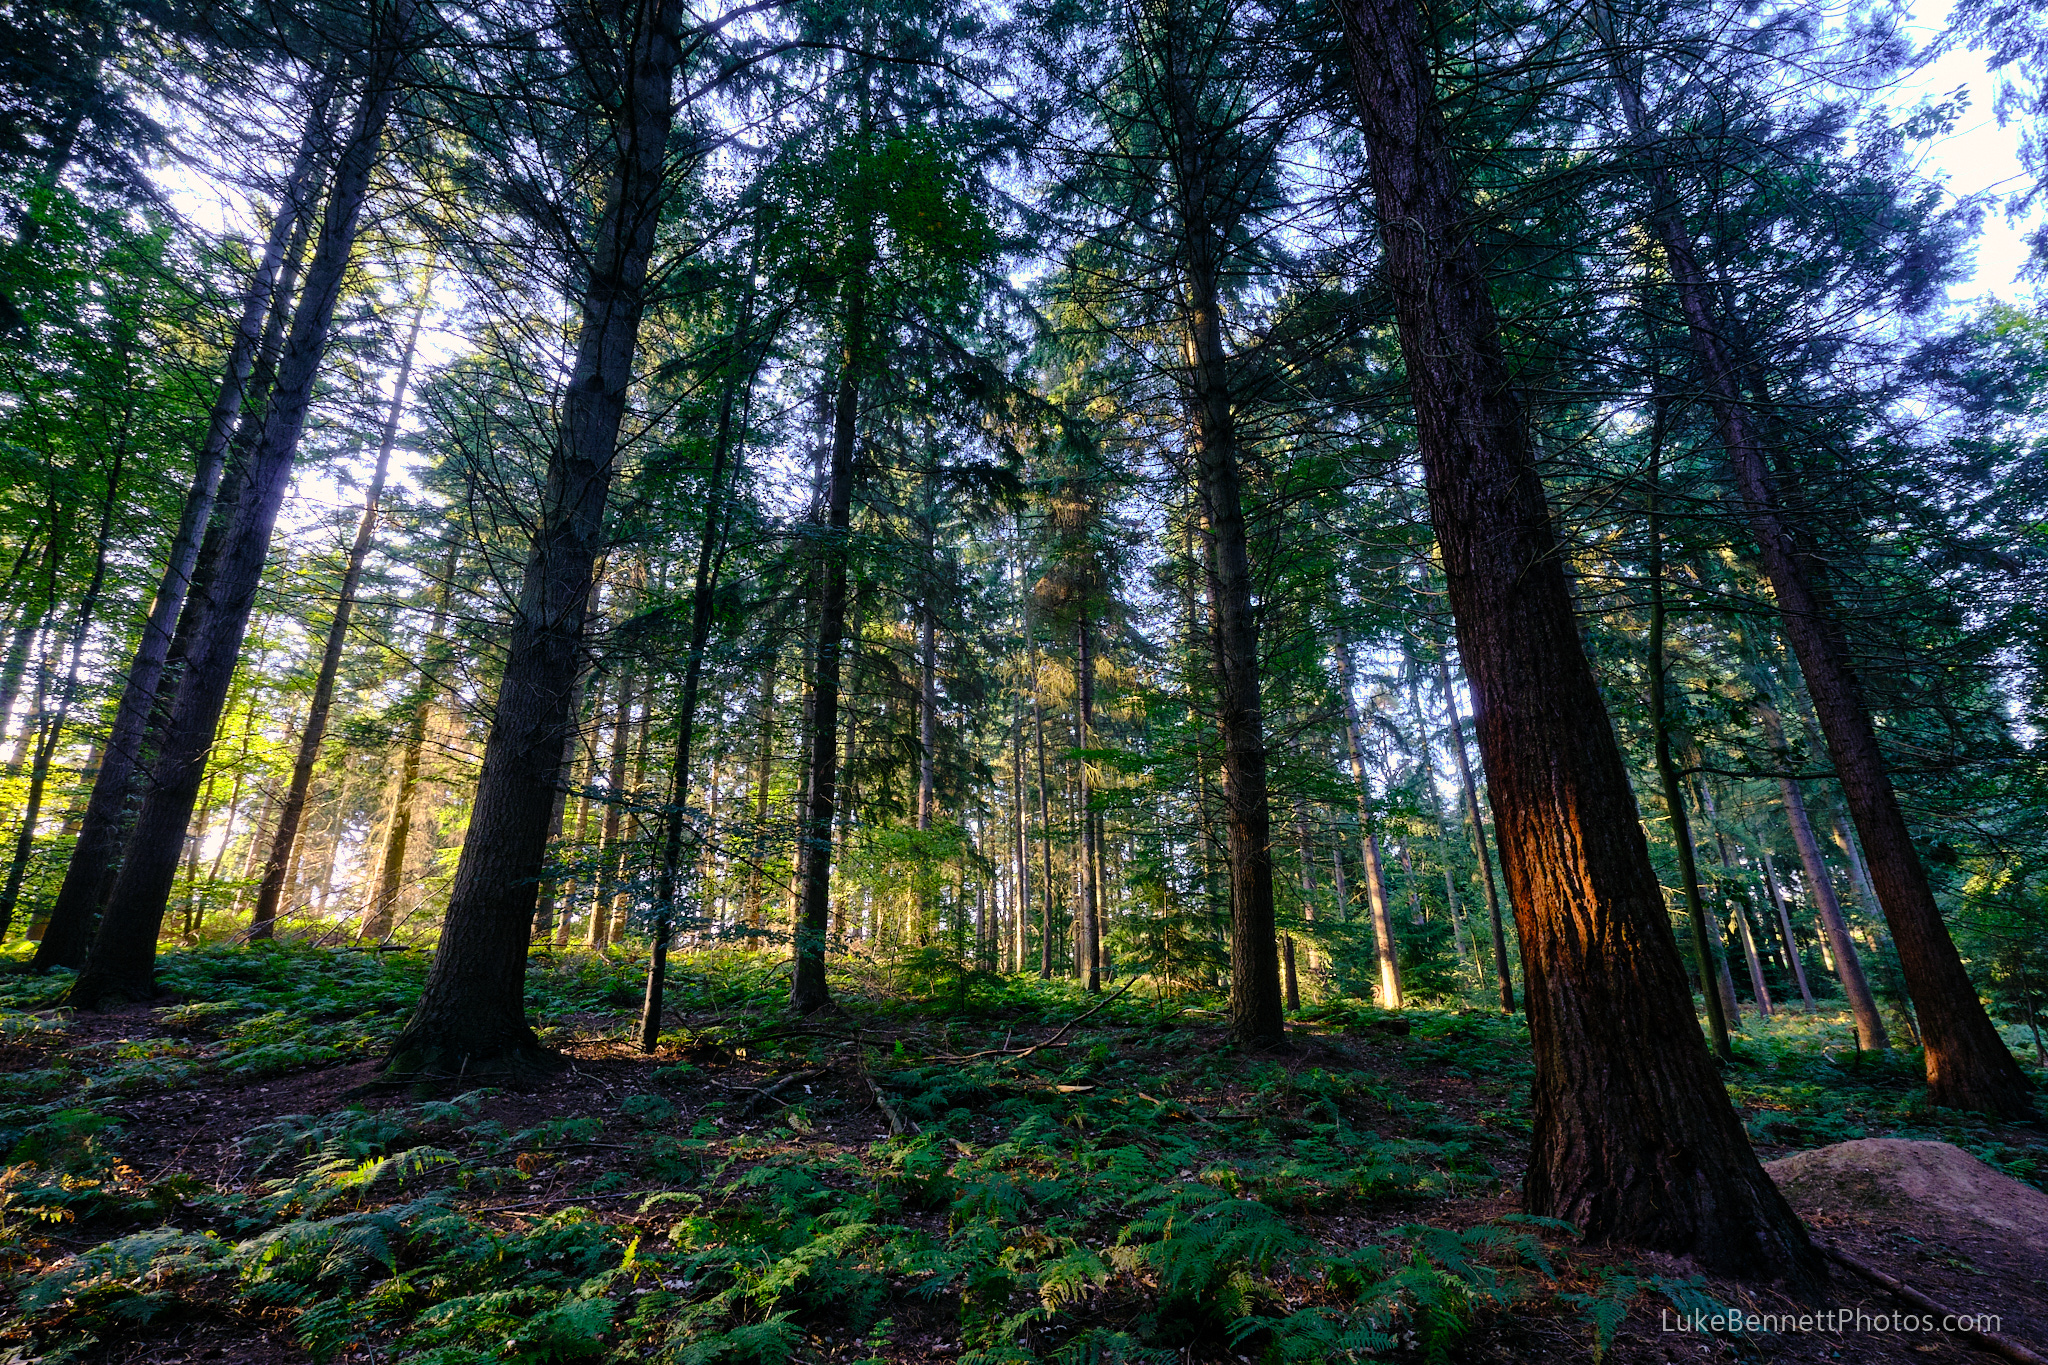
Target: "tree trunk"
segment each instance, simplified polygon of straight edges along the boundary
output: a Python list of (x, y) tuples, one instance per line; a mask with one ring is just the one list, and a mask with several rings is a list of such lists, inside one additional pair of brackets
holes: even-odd
[(1439, 681), (1449, 718), (1451, 747), (1472, 829), (1472, 844), (1479, 867), (1491, 925), (1493, 964), (1503, 1013), (1513, 1014), (1515, 1010), (1514, 988), (1505, 939), (1503, 913), (1488, 851), (1483, 813), (1465, 745), (1463, 725), (1445, 658), (1440, 654), (1438, 664)]
[(778, 656), (771, 650), (764, 664), (761, 683), (758, 744), (756, 749), (754, 827), (743, 909), (744, 920), (750, 930), (759, 930), (763, 923), (763, 879), (768, 847), (768, 823), (773, 745), (773, 723)]
[(381, 498), (398, 435), (408, 385), (426, 309), (431, 269), (422, 287), (403, 349), (372, 477), (346, 564), (335, 611), (331, 620), (292, 775), (265, 866), (249, 931), (251, 941), (271, 938), (286, 874), (322, 744), (357, 591), (373, 540)]
[(1403, 1003), (1396, 941), (1388, 908), (1379, 849), (1371, 821), (1370, 791), (1363, 749), (1363, 740), (1355, 696), (1355, 671), (1348, 644), (1340, 642), (1337, 648), (1346, 740), (1356, 788), (1361, 849), (1380, 980), (1380, 1002), (1383, 1008), (1399, 1009)]
[(1759, 851), (1767, 893), (1774, 909), (1785, 952), (1799, 990), (1804, 1007), (1810, 1011), (1816, 1004), (1804, 968), (1803, 957), (1791, 926), (1786, 901), (1778, 881), (1770, 852), (1766, 849)]
[(58, 685), (55, 710), (46, 714), (45, 679), (39, 680), (36, 716), (39, 732), (32, 759), (29, 785), (21, 824), (4, 886), (0, 888), (0, 941), (8, 934), (30, 857), (54, 753), (59, 744), (77, 689), (82, 655), (105, 580), (110, 539), (128, 447), (126, 428), (113, 448), (95, 534), (93, 568), (81, 597), (66, 646), (66, 674)]
[(291, 305), (300, 257), (314, 217), (319, 162), (331, 134), (330, 109), (334, 83), (331, 75), (315, 88), (300, 148), (243, 307), (223, 378), (164, 570), (127, 673), (65, 875), (32, 964), (35, 970), (83, 966), (98, 914), (118, 862), (134, 782), (174, 635), (195, 579), (202, 542), (213, 515), (227, 453), (237, 422), (254, 431), (260, 418), (255, 408), (267, 395)]
[(1475, 246), (1423, 43), (1422, 19), (1412, 0), (1346, 0), (1344, 16), (1374, 194), (1435, 526), (1497, 816), (1520, 937), (1536, 1066), (1532, 1148), (1524, 1199), (1528, 1211), (1576, 1221), (1588, 1238), (1686, 1254), (1718, 1272), (1806, 1280), (1825, 1272), (1801, 1225), (1757, 1162), (1689, 1010), (1685, 978), (1618, 745), (1583, 647), (1527, 431)]
[(608, 752), (604, 814), (600, 831), (598, 874), (588, 931), (589, 946), (602, 952), (613, 940), (612, 926), (614, 902), (622, 880), (624, 865), (622, 833), (626, 800), (626, 770), (631, 716), (635, 700), (633, 671), (629, 660), (618, 680)]
[(153, 991), (156, 941), (207, 756), (232, 678), (291, 471), (349, 262), (414, 17), (414, 0), (395, 0), (377, 12), (381, 22), (351, 130), (340, 155), (303, 296), (295, 311), (260, 434), (241, 477), (241, 490), (199, 611), (186, 613), (193, 626), (175, 696), (167, 708), (157, 754), (93, 947), (68, 999), (88, 1009), (110, 1000), (147, 998)]
[[(652, 929), (652, 947), (639, 1024), (639, 1046), (644, 1053), (654, 1052), (664, 1007), (667, 956), (677, 911), (695, 721), (705, 653), (711, 630), (721, 548), (725, 531), (726, 469), (733, 446), (737, 373), (729, 373), (720, 400), (691, 597), (692, 606), (689, 642), (676, 718), (677, 732), (662, 828), (663, 842), (655, 899), (656, 917)], [(735, 339), (736, 351), (743, 353), (749, 348), (753, 295), (750, 289), (745, 298)], [(763, 677), (763, 751), (766, 755), (767, 707), (773, 688), (773, 655)], [(758, 917), (758, 858), (749, 885), (750, 913)], [(757, 821), (764, 822), (767, 791), (765, 760), (762, 765)], [(753, 370), (749, 367), (746, 382), (751, 393)], [(714, 807), (716, 788), (715, 773), (712, 784)]]
[(1271, 851), (1271, 821), (1260, 689), (1257, 627), (1246, 521), (1242, 505), (1235, 424), (1214, 267), (1197, 256), (1186, 268), (1188, 295), (1185, 346), (1202, 505), (1205, 511), (1212, 654), (1223, 755), (1223, 796), (1229, 839), (1231, 930), (1229, 1035), (1234, 1042), (1261, 1047), (1283, 1047), (1286, 1037), (1275, 928)]
[(1099, 867), (1096, 818), (1090, 808), (1092, 801), (1092, 783), (1085, 751), (1092, 746), (1094, 666), (1087, 609), (1083, 605), (1076, 627), (1077, 663), (1078, 747), (1084, 751), (1077, 761), (1081, 832), (1078, 942), (1083, 989), (1088, 992), (1100, 992), (1101, 937)]
[(1725, 340), (1728, 330), (1714, 303), (1714, 288), (1697, 261), (1633, 80), (1605, 32), (1623, 110), (1647, 160), (1651, 226), (1659, 240), (1741, 506), (1748, 517), (1783, 623), (1861, 839), (1924, 1039), (1926, 1072), (1934, 1103), (2017, 1119), (2034, 1114), (2030, 1084), (1989, 1018), (1951, 939), (1899, 804), (1844, 631), (1832, 602), (1822, 557), (1784, 512), (1761, 439), (1756, 432)]
[(1027, 611), (1026, 625), (1028, 666), (1032, 679), (1032, 716), (1034, 732), (1040, 835), (1043, 857), (1044, 900), (1041, 909), (1041, 936), (1040, 979), (1051, 980), (1055, 948), (1054, 924), (1056, 883), (1054, 878), (1045, 735), (1035, 631)]
[(438, 947), (420, 1003), (393, 1046), (392, 1073), (477, 1074), (480, 1070), (516, 1073), (553, 1065), (524, 1016), (524, 978), (538, 884), (545, 867), (548, 823), (565, 746), (575, 725), (568, 708), (579, 671), (589, 586), (605, 537), (605, 511), (633, 369), (657, 225), (666, 196), (666, 153), (674, 112), (674, 79), (679, 61), (674, 0), (639, 6), (618, 65), (622, 116), (610, 133), (617, 154), (589, 250), (576, 357), (569, 375), (535, 538), (529, 555), (471, 815)]
[(1775, 702), (1764, 688), (1761, 664), (1754, 664), (1758, 695), (1757, 712), (1782, 775), (1779, 780), (1781, 800), (1814, 904), (1835, 963), (1835, 970), (1855, 1021), (1859, 1050), (1882, 1051), (1889, 1049), (1889, 1037), (1856, 949), (1797, 780), (1789, 775), (1792, 758)]
[(1719, 826), (1715, 804), (1711, 791), (1704, 778), (1695, 778), (1700, 806), (1714, 835), (1722, 874), (1721, 897), (1735, 916), (1751, 980), (1753, 998), (1760, 1017), (1768, 1018), (1775, 1014), (1763, 973), (1762, 962), (1749, 919), (1748, 909), (1741, 894), (1733, 888), (1739, 884), (1730, 857), (1725, 836)]
[(810, 724), (807, 799), (800, 826), (799, 859), (801, 892), (793, 930), (794, 960), (790, 1009), (807, 1016), (831, 1003), (825, 968), (830, 906), (830, 868), (837, 790), (837, 734), (841, 666), (848, 602), (848, 542), (861, 385), (867, 342), (867, 282), (863, 272), (849, 281), (845, 321), (845, 338), (834, 408), (834, 428), (826, 495), (824, 534), (820, 537), (819, 610)]
[(1719, 936), (1709, 930), (1708, 913), (1700, 889), (1695, 848), (1679, 770), (1672, 755), (1671, 728), (1666, 706), (1667, 686), (1665, 655), (1666, 614), (1663, 587), (1663, 544), (1656, 504), (1656, 488), (1663, 433), (1663, 410), (1660, 402), (1652, 442), (1649, 515), (1651, 610), (1649, 633), (1650, 713), (1655, 764), (1678, 858), (1692, 936), (1697, 970), (1713, 1050), (1724, 1062), (1733, 1058), (1729, 1038), (1730, 1019), (1734, 1014), (1731, 985), (1724, 1000), (1720, 987), (1724, 973), (1717, 949)]

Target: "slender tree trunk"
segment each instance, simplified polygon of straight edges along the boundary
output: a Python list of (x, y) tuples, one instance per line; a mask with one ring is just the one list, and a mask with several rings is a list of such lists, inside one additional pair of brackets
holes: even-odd
[(524, 979), (538, 884), (544, 871), (555, 784), (574, 721), (568, 710), (578, 676), (589, 585), (605, 538), (605, 513), (642, 320), (656, 229), (666, 195), (666, 154), (674, 113), (678, 7), (673, 0), (657, 0), (631, 10), (634, 21), (618, 59), (620, 118), (610, 132), (617, 154), (589, 250), (576, 357), (569, 376), (534, 543), (529, 556), (471, 816), (438, 947), (420, 1003), (394, 1045), (392, 1072), (456, 1074), (553, 1066), (524, 1016)]
[(588, 931), (589, 946), (602, 952), (611, 942), (612, 905), (623, 871), (622, 833), (630, 720), (634, 699), (634, 678), (630, 662), (621, 670), (614, 705), (608, 756), (604, 813), (601, 825), (598, 858), (599, 868)]
[(1199, 251), (1187, 265), (1186, 362), (1191, 381), (1196, 454), (1205, 515), (1213, 664), (1218, 688), (1218, 717), (1223, 749), (1223, 794), (1230, 844), (1231, 940), (1230, 1036), (1236, 1042), (1263, 1047), (1284, 1046), (1286, 1035), (1277, 957), (1271, 854), (1271, 821), (1260, 689), (1258, 636), (1247, 528), (1241, 494), (1234, 407), (1229, 382), (1214, 264)]
[(802, 818), (799, 851), (801, 897), (795, 913), (791, 1011), (808, 1015), (831, 1004), (825, 969), (830, 906), (830, 869), (837, 791), (837, 733), (842, 657), (848, 602), (848, 542), (861, 387), (867, 343), (867, 282), (864, 272), (849, 280), (845, 322), (845, 339), (836, 398), (823, 534), (820, 539), (820, 604), (815, 662), (806, 809)]
[[(656, 892), (656, 919), (652, 929), (652, 947), (639, 1024), (639, 1046), (644, 1053), (655, 1051), (664, 1005), (667, 956), (677, 914), (695, 724), (705, 654), (711, 630), (721, 549), (725, 534), (726, 469), (735, 444), (734, 419), (739, 367), (747, 365), (745, 384), (751, 393), (754, 362), (741, 360), (749, 349), (753, 294), (746, 296), (735, 340), (736, 354), (721, 395), (692, 589), (690, 635), (676, 717), (677, 731), (662, 829), (663, 840)], [(767, 802), (768, 711), (772, 701), (774, 662), (772, 654), (762, 680), (763, 706), (761, 762), (756, 833), (757, 851)], [(759, 861), (756, 857), (748, 886), (750, 924), (759, 922)], [(711, 783), (715, 819), (716, 776)]]
[(1799, 990), (1804, 1007), (1810, 1011), (1816, 1004), (1804, 969), (1803, 958), (1791, 926), (1787, 904), (1776, 875), (1772, 857), (1768, 849), (1761, 849), (1760, 856), (1766, 890), (1773, 907), (1787, 958)]
[(764, 665), (761, 683), (758, 741), (756, 750), (754, 828), (743, 910), (745, 922), (749, 929), (760, 930), (763, 922), (763, 876), (768, 847), (768, 823), (773, 746), (773, 722), (778, 656), (771, 650)]
[[(1891, 1046), (1880, 1010), (1871, 991), (1819, 843), (1815, 835), (1801, 789), (1795, 778), (1785, 774), (1779, 778), (1781, 801), (1823, 931), (1835, 962), (1835, 970), (1854, 1018), (1860, 1051), (1885, 1051)], [(1789, 774), (1792, 759), (1776, 704), (1765, 689), (1759, 664), (1755, 676), (1759, 689), (1757, 710), (1781, 773)]]
[(22, 820), (4, 887), (0, 887), (0, 941), (8, 935), (31, 853), (54, 754), (59, 744), (77, 691), (82, 656), (104, 583), (112, 529), (128, 448), (126, 427), (113, 447), (95, 533), (93, 566), (66, 642), (66, 673), (57, 688), (54, 711), (46, 711), (46, 680), (39, 680), (36, 714), (38, 729)]
[(1574, 1220), (1589, 1238), (1687, 1254), (1719, 1272), (1808, 1280), (1824, 1271), (1798, 1220), (1756, 1160), (1690, 1012), (1683, 970), (1619, 748), (1583, 646), (1522, 411), (1470, 229), (1474, 214), (1458, 183), (1447, 130), (1433, 87), (1421, 15), (1412, 0), (1346, 0), (1343, 12), (1375, 202), (1439, 546), (1502, 838), (1503, 862), (1518, 921), (1535, 1063), (1532, 1149), (1523, 1203), (1530, 1212)]
[[(936, 619), (930, 602), (921, 605), (919, 661), (919, 731), (920, 747), (919, 780), (916, 816), (919, 831), (930, 831), (933, 822), (935, 798), (935, 754), (937, 739), (937, 647)], [(927, 536), (926, 554), (931, 555), (933, 549)]]
[(1384, 871), (1376, 834), (1368, 828), (1362, 838), (1369, 904), (1374, 923), (1379, 971), (1381, 1007), (1398, 1010), (1404, 1004), (1397, 952), (1385, 886)]
[[(1714, 288), (1697, 260), (1632, 76), (1610, 36), (1604, 32), (1624, 113), (1646, 159), (1651, 224), (1661, 246), (1739, 500), (1761, 552), (1761, 559), (1866, 853), (1924, 1038), (1928, 1084), (1937, 1104), (2015, 1118), (2034, 1114), (2031, 1085), (1996, 1031), (1948, 933), (1896, 795), (1844, 630), (1830, 597), (1823, 560), (1785, 511), (1725, 340), (1729, 330), (1715, 307)], [(1605, 11), (1595, 11), (1595, 22), (1605, 27)]]
[(346, 564), (335, 610), (327, 632), (322, 657), (291, 778), (258, 893), (249, 934), (251, 940), (270, 939), (291, 857), (322, 744), (358, 588), (374, 537), (381, 497), (395, 446), (426, 307), (430, 275), (423, 283), (403, 349), (374, 469)]
[(1032, 679), (1032, 715), (1036, 753), (1036, 768), (1040, 834), (1043, 858), (1044, 901), (1041, 910), (1041, 940), (1040, 979), (1051, 980), (1055, 948), (1054, 924), (1055, 908), (1055, 892), (1045, 736), (1035, 632), (1027, 612), (1027, 660)]
[[(1077, 761), (1082, 843), (1078, 935), (1083, 989), (1092, 993), (1101, 990), (1100, 957), (1101, 932), (1098, 848), (1095, 817), (1090, 808), (1092, 801), (1092, 783), (1085, 751)], [(1091, 637), (1087, 609), (1083, 606), (1076, 627), (1078, 747), (1086, 751), (1092, 744), (1094, 663), (1091, 650)]]
[(1361, 849), (1379, 972), (1381, 1007), (1396, 1010), (1403, 1004), (1398, 959), (1398, 951), (1387, 903), (1379, 849), (1371, 821), (1370, 791), (1363, 749), (1363, 741), (1355, 695), (1355, 672), (1348, 645), (1340, 642), (1337, 648), (1340, 690), (1342, 694), (1346, 739), (1356, 787)]
[(1452, 839), (1445, 826), (1428, 735), (1428, 727), (1413, 669), (1409, 674), (1410, 703), (1417, 722), (1418, 754), (1446, 892), (1446, 904), (1453, 926), (1457, 950), (1461, 958), (1469, 951), (1475, 966), (1475, 972), (1480, 985), (1484, 990), (1486, 973), (1484, 959), (1473, 934), (1468, 930), (1457, 891), (1450, 854)]
[(314, 89), (301, 146), (243, 308), (176, 533), (127, 675), (59, 893), (50, 911), (33, 965), (36, 971), (83, 965), (123, 841), (134, 779), (147, 747), (146, 737), (176, 630), (196, 579), (202, 543), (213, 515), (230, 441), (238, 421), (253, 432), (261, 424), (257, 408), (267, 397), (291, 308), (299, 261), (314, 218), (321, 158), (331, 137), (331, 106), (335, 83), (331, 74)]
[[(436, 686), (435, 670), (440, 667), (454, 580), (460, 561), (460, 543), (452, 541), (440, 572), (422, 652), (421, 679), (412, 698), (391, 818), (387, 825), (372, 894), (365, 911), (361, 937), (380, 944), (390, 936), (397, 922), (397, 908), (408, 858), (415, 797)], [(563, 791), (557, 791), (553, 832), (559, 833)], [(544, 935), (544, 926), (535, 931)]]
[(242, 488), (199, 612), (191, 613), (193, 628), (175, 698), (166, 710), (158, 754), (86, 965), (70, 990), (73, 1005), (90, 1008), (110, 1000), (147, 998), (153, 991), (156, 941), (207, 756), (232, 678), (295, 457), (349, 261), (414, 18), (414, 0), (394, 0), (376, 11), (379, 31), (350, 134), (342, 148), (302, 301), (295, 312), (262, 429), (241, 478)]
[[(1658, 455), (1653, 453), (1651, 463), (1649, 578), (1651, 586), (1651, 612), (1649, 633), (1650, 713), (1655, 763), (1681, 873), (1702, 996), (1714, 1052), (1725, 1062), (1733, 1057), (1729, 1037), (1733, 991), (1730, 985), (1725, 1000), (1721, 993), (1722, 963), (1717, 951), (1719, 935), (1710, 930), (1708, 913), (1700, 888), (1695, 849), (1681, 779), (1673, 754), (1666, 702), (1667, 691), (1662, 536), (1655, 503)], [(1663, 419), (1660, 404), (1652, 448), (1661, 451)]]
[(1721, 897), (1735, 916), (1751, 980), (1753, 998), (1760, 1016), (1766, 1018), (1773, 1016), (1774, 1009), (1763, 974), (1762, 962), (1742, 896), (1734, 889), (1738, 882), (1730, 858), (1725, 836), (1721, 830), (1711, 790), (1703, 778), (1696, 778), (1696, 787), (1700, 806), (1714, 834), (1722, 876)]
[(1015, 828), (1015, 872), (1010, 916), (1013, 939), (1013, 950), (1010, 970), (1021, 973), (1025, 968), (1028, 943), (1028, 921), (1031, 901), (1030, 849), (1027, 801), (1025, 791), (1026, 759), (1023, 710), (1021, 704), (1017, 708), (1013, 727), (1012, 762), (1012, 794)]
[(1440, 654), (1438, 664), (1439, 681), (1449, 718), (1451, 747), (1472, 829), (1472, 842), (1480, 873), (1491, 924), (1493, 962), (1502, 1010), (1509, 1015), (1515, 1012), (1514, 988), (1505, 940), (1503, 913), (1487, 847), (1484, 819), (1476, 784), (1465, 748), (1464, 731), (1446, 660)]

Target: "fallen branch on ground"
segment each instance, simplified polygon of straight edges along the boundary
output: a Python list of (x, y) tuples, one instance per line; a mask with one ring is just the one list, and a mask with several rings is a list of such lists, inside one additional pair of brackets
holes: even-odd
[(995, 1056), (1011, 1057), (1020, 1060), (1030, 1056), (1039, 1050), (1056, 1045), (1072, 1029), (1115, 1001), (1137, 984), (1138, 978), (1134, 977), (1120, 989), (1062, 1027), (1050, 1038), (1021, 1050), (993, 1049), (967, 1054), (933, 1054), (930, 1060), (956, 1062), (970, 1061)]
[[(1816, 1245), (1829, 1257), (1846, 1268), (1881, 1286), (1897, 1297), (1945, 1320), (1969, 1316), (1955, 1313), (1947, 1306), (1879, 1269), (1862, 1258), (1815, 1238)], [(2001, 1334), (1961, 1328), (1950, 1328), (1954, 1334), (1975, 1345), (2021, 1365), (2048, 1365), (2048, 1359), (2026, 1346)]]

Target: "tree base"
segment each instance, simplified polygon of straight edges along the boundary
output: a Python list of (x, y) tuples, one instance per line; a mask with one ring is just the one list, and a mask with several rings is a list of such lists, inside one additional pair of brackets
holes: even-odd
[(453, 1046), (426, 1044), (407, 1045), (402, 1041), (387, 1062), (378, 1085), (407, 1084), (429, 1088), (489, 1086), (513, 1089), (532, 1089), (553, 1079), (569, 1066), (569, 1058), (532, 1040), (491, 1050), (459, 1049)]
[(94, 1012), (129, 1004), (147, 1004), (161, 995), (153, 980), (135, 980), (104, 973), (95, 973), (88, 971), (73, 982), (65, 993), (62, 1003), (71, 1008)]

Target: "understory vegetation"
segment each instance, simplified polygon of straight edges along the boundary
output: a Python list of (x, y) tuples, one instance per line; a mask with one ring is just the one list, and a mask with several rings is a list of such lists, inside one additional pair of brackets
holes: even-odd
[[(526, 1095), (456, 1087), (428, 1096), (378, 1083), (374, 1066), (421, 985), (420, 955), (274, 946), (167, 954), (162, 970), (175, 1002), (97, 1018), (49, 1008), (65, 979), (13, 977), (5, 990), (0, 1247), (15, 1308), (4, 1331), (15, 1360), (96, 1361), (183, 1328), (227, 1345), (281, 1337), (317, 1361), (892, 1361), (958, 1353), (963, 1362), (1098, 1361), (1594, 1358), (1662, 1311), (1711, 1312), (1752, 1298), (1662, 1261), (1575, 1248), (1567, 1226), (1514, 1211), (1529, 1123), (1527, 1030), (1493, 1012), (1330, 1003), (1300, 1015), (1295, 1053), (1277, 1058), (1220, 1046), (1213, 999), (1128, 987), (1091, 1002), (1071, 983), (967, 973), (920, 992), (879, 964), (835, 978), (841, 1014), (793, 1024), (780, 1009), (786, 963), (745, 951), (695, 955), (671, 963), (672, 1020), (653, 1056), (630, 1046), (642, 963), (583, 951), (533, 962), (531, 1007), (546, 1040), (575, 1060), (563, 1083)], [(1946, 1139), (2025, 1181), (2048, 1176), (2042, 1136), (1927, 1104), (1915, 1058), (1858, 1054), (1846, 1012), (1750, 1021), (1729, 1087), (1763, 1153), (1869, 1135)]]

